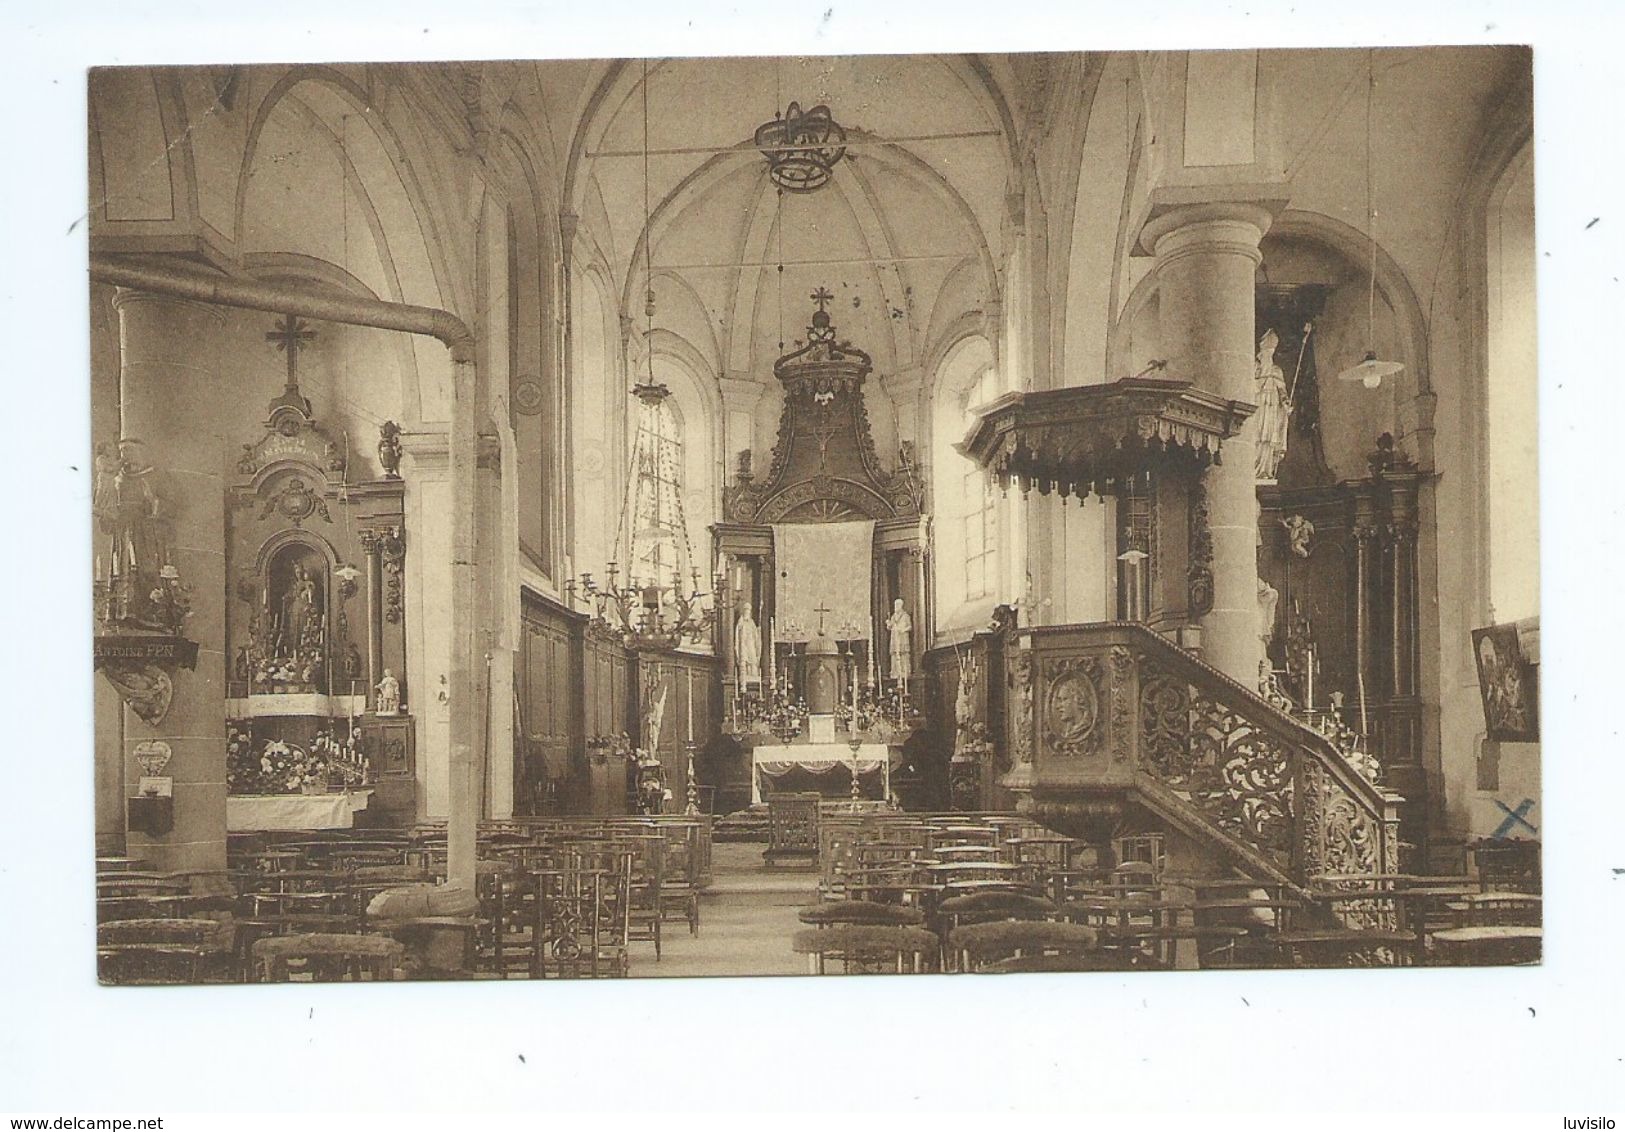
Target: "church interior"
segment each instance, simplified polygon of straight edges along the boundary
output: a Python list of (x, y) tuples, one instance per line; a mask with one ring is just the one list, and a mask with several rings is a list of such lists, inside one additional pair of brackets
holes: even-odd
[(1516, 964), (1540, 961), (1539, 581), (1531, 58), (1521, 47), (1335, 49), (100, 68), (88, 80), (97, 966), (105, 983)]

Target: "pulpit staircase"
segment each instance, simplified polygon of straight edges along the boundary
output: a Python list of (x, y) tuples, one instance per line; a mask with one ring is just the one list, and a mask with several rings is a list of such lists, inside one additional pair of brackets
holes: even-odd
[(1294, 714), (1284, 697), (1264, 698), (1139, 623), (1111, 622), (1019, 630), (1010, 637), (1007, 662), (1010, 679), (1006, 716), (1012, 767), (1004, 783), (1024, 796), (1023, 806), (1047, 824), (1098, 840), (1125, 827), (1160, 828), (1183, 837), (1215, 873), (1253, 877), (1308, 897), (1399, 870), (1398, 798), (1373, 782), (1373, 765), (1330, 727), (1312, 726)]

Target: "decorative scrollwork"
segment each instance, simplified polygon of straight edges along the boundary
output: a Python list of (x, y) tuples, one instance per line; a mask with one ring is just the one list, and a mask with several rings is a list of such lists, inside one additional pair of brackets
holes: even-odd
[(379, 532), (379, 544), (385, 579), (384, 610), (386, 619), (392, 623), (399, 623), (404, 615), (403, 591), (405, 546), (404, 533), (398, 526)]
[(1032, 763), (1033, 697), (1033, 664), (1030, 650), (1017, 649), (1011, 659), (1011, 678), (1015, 707), (1011, 740), (1012, 758), (1018, 766)]
[(1109, 699), (1111, 715), (1112, 739), (1111, 747), (1115, 759), (1120, 761), (1128, 757), (1130, 750), (1129, 740), (1133, 724), (1134, 706), (1129, 688), (1135, 665), (1134, 655), (1123, 645), (1114, 645), (1108, 656), (1109, 678)]
[(303, 477), (293, 476), (279, 490), (266, 498), (259, 518), (263, 521), (278, 512), (298, 527), (313, 514), (317, 514), (325, 522), (332, 523), (329, 507), (322, 495), (312, 489)]
[(1193, 478), (1189, 496), (1188, 515), (1189, 565), (1187, 573), (1187, 598), (1190, 618), (1199, 618), (1212, 611), (1214, 598), (1213, 551), (1209, 509), (1205, 485), (1201, 476)]
[[(1203, 695), (1196, 687), (1187, 685), (1189, 732), (1182, 770), (1177, 761), (1158, 777), (1193, 803), (1222, 829), (1286, 863), (1290, 858), (1293, 808), (1290, 747), (1265, 733), (1245, 716)], [(1178, 760), (1171, 745), (1178, 728), (1163, 715), (1158, 721), (1163, 735), (1158, 747), (1164, 760)], [(1158, 693), (1162, 705), (1177, 702), (1175, 693), (1165, 688)], [(1146, 769), (1159, 770), (1153, 762)]]
[(1166, 674), (1155, 674), (1143, 683), (1140, 698), (1141, 720), (1141, 748), (1143, 760), (1160, 778), (1184, 777), (1190, 773), (1190, 702), (1187, 683)]

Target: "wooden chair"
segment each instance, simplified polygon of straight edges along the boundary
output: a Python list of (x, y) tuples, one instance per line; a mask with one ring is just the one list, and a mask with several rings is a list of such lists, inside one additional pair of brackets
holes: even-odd
[(537, 919), (534, 876), (528, 871), (521, 871), (506, 861), (478, 861), (476, 887), (478, 899), (477, 926), (474, 963), (476, 969), (505, 979), (513, 975), (528, 976), (535, 965), (532, 956)]
[(1159, 832), (1120, 836), (1112, 839), (1112, 849), (1114, 860), (1119, 866), (1134, 863), (1149, 865), (1152, 877), (1160, 875), (1164, 871), (1166, 860), (1165, 837)]
[(981, 974), (1038, 973), (1116, 972), (1124, 969), (1122, 961), (1116, 956), (1105, 951), (1089, 952), (1019, 955), (977, 966), (972, 973)]
[(1454, 917), (1454, 927), (1505, 926), (1540, 927), (1542, 917), (1542, 899), (1539, 895), (1523, 893), (1489, 891), (1484, 893), (1467, 894), (1448, 906)]
[(702, 886), (708, 882), (708, 851), (707, 822), (685, 821), (658, 821), (649, 827), (666, 839), (666, 861), (661, 890), (662, 918), (671, 910), (680, 913), (686, 921), (691, 936), (698, 935), (700, 924), (700, 894)]
[(657, 963), (661, 957), (662, 949), (661, 929), (664, 918), (663, 907), (667, 841), (664, 836), (657, 832), (651, 835), (632, 837), (625, 842), (633, 847), (632, 866), (629, 881), (628, 939), (653, 942)]
[(858, 924), (896, 926), (921, 926), (925, 920), (925, 913), (919, 908), (897, 904), (885, 904), (859, 900), (844, 900), (827, 902), (804, 907), (798, 911), (798, 918), (802, 923), (818, 927), (848, 924)]
[(98, 925), (98, 976), (101, 982), (118, 985), (159, 984), (194, 984), (213, 979), (217, 981), (229, 975), (234, 940), (231, 927), (212, 920), (185, 918), (125, 919)]
[(1539, 841), (1503, 840), (1478, 842), (1471, 850), (1482, 891), (1507, 891), (1532, 894), (1541, 893), (1541, 849)]
[(1437, 947), (1437, 959), (1440, 964), (1451, 966), (1528, 965), (1540, 962), (1542, 943), (1542, 929), (1537, 926), (1500, 924), (1446, 929), (1435, 934), (1433, 940)]
[(530, 974), (534, 978), (624, 977), (630, 972), (628, 955), (630, 862), (628, 853), (625, 866), (610, 870), (577, 868), (539, 871), (533, 875), (535, 890)]
[(769, 813), (769, 844), (762, 857), (768, 866), (776, 866), (786, 860), (800, 861), (811, 867), (817, 867), (819, 843), (820, 797), (817, 793), (769, 795), (767, 801)]
[(808, 957), (809, 974), (827, 974), (830, 960), (839, 961), (843, 974), (876, 974), (880, 973), (919, 974), (931, 969), (939, 944), (936, 936), (920, 927), (893, 925), (856, 924), (837, 924), (797, 931), (792, 939), (792, 950)]
[(1277, 933), (1272, 939), (1280, 960), (1284, 966), (1326, 968), (1393, 966), (1411, 966), (1415, 959), (1415, 936), (1410, 931), (1337, 927), (1294, 930)]
[(1016, 957), (1040, 955), (1049, 956), (1079, 956), (1096, 952), (1100, 935), (1095, 928), (1074, 923), (1047, 921), (1008, 920), (964, 925), (948, 933), (948, 951), (956, 956), (961, 970), (974, 971), (985, 965)]
[(326, 982), (392, 981), (401, 975), (405, 948), (399, 941), (378, 934), (314, 933), (283, 935), (259, 939), (252, 946), (252, 957), (258, 981), (273, 983), (299, 981)]

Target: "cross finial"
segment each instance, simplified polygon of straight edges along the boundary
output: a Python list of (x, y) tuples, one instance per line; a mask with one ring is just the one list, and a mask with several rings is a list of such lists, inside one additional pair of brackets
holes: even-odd
[(833, 301), (834, 295), (821, 285), (812, 293), (811, 298), (817, 303), (820, 312), (824, 311), (827, 303)]
[(814, 607), (814, 612), (819, 613), (820, 617), (818, 632), (820, 636), (824, 635), (824, 615), (831, 611), (828, 607), (824, 606)]
[(265, 333), (266, 340), (275, 343), (277, 350), (287, 353), (287, 389), (296, 391), (298, 386), (296, 371), (298, 351), (308, 342), (314, 339), (316, 332), (307, 329), (304, 323), (291, 313), (275, 324), (274, 330)]

